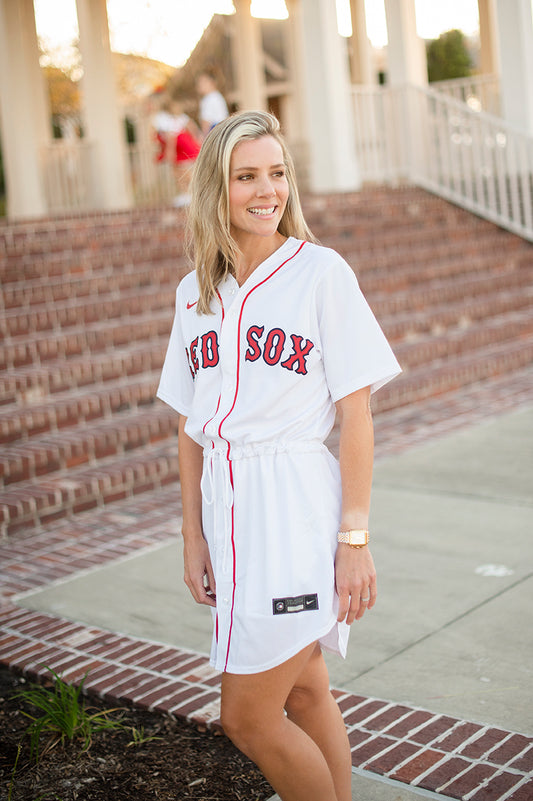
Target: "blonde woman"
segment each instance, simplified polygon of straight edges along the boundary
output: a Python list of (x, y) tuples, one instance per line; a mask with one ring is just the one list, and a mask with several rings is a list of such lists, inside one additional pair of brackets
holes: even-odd
[[(343, 720), (330, 690), (323, 649), (345, 656), (349, 630), (376, 602), (376, 573), (367, 540), (374, 440), (369, 395), (399, 372), (397, 361), (358, 287), (353, 271), (335, 251), (317, 245), (306, 224), (300, 206), (292, 162), (275, 117), (263, 112), (244, 112), (221, 122), (206, 137), (193, 171), (189, 219), (194, 270), (182, 280), (177, 290), (176, 313), (158, 395), (179, 412), (179, 442), (182, 497), (185, 580), (196, 602), (212, 607), (214, 622), (211, 661), (222, 672), (221, 721), (231, 740), (258, 765), (283, 801), (349, 801), (351, 797), (351, 756)], [(324, 445), (337, 413), (340, 421), (340, 453), (338, 462)]]

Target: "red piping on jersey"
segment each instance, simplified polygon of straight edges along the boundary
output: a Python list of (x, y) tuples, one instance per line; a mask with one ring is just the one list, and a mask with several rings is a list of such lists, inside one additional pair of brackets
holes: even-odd
[[(230, 442), (223, 437), (221, 430), (223, 424), (231, 414), (236, 404), (239, 389), (240, 371), (240, 337), (243, 312), (245, 303), (253, 292), (269, 280), (287, 263), (298, 255), (306, 242), (304, 240), (293, 255), (288, 258), (263, 280), (251, 288), (244, 298), (242, 303), (238, 321), (237, 336), (237, 361), (236, 384), (234, 399), (231, 408), (219, 424), (218, 433), (219, 437), (227, 442), (227, 448), (226, 457), (228, 461), (230, 482), (233, 493), (234, 487), (232, 463), (230, 456), (231, 447)], [(226, 671), (229, 657), (234, 616), (235, 597), (236, 587), (236, 561), (234, 517), (234, 503), (232, 503), (231, 516), (231, 539), (233, 559), (233, 586), (230, 616), (230, 624), (228, 636), (228, 641), (224, 671)], [(217, 410), (220, 403), (220, 395)]]

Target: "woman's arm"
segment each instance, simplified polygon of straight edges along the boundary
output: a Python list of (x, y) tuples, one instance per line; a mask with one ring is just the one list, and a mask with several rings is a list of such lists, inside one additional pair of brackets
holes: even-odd
[[(339, 400), (336, 405), (340, 424), (340, 440), (339, 455), (342, 490), (342, 507), (340, 531), (355, 529), (368, 529), (373, 461), (373, 426), (370, 408), (370, 388), (366, 387)], [(376, 599), (376, 572), (368, 545), (358, 549), (343, 543), (337, 545), (335, 564), (335, 576), (337, 593), (339, 597), (339, 621), (346, 619), (348, 625), (361, 618), (367, 608), (372, 608)], [(361, 601), (365, 598), (369, 598), (367, 604)]]
[(180, 414), (178, 431), (179, 461), (183, 516), (182, 532), (184, 544), (184, 580), (197, 603), (215, 606), (216, 590), (214, 574), (207, 544), (203, 534), (202, 517), (201, 481), (203, 462), (203, 452), (201, 446), (188, 436), (184, 429), (187, 418)]

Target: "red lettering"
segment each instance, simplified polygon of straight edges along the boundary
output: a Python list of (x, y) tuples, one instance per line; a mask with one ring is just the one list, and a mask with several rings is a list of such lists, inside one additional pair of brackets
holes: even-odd
[(267, 336), (263, 353), (263, 357), (266, 363), (270, 365), (274, 365), (278, 363), (282, 354), (285, 342), (285, 333), (280, 329), (272, 329)]
[(305, 346), (302, 347), (303, 337), (296, 335), (291, 335), (291, 339), (293, 344), (293, 353), (280, 365), (287, 369), (292, 370), (295, 364), (298, 363), (295, 372), (303, 375), (307, 374), (306, 361), (306, 357), (315, 345), (311, 341), (307, 340)]
[(201, 340), (202, 367), (206, 368), (216, 366), (218, 363), (218, 345), (217, 336), (215, 331), (211, 331), (202, 335)]
[(191, 342), (190, 349), (192, 367), (195, 375), (199, 368), (198, 355), (197, 357), (198, 336)]
[(187, 355), (188, 365), (193, 379), (195, 378), (195, 374), (197, 372), (193, 369), (191, 356), (188, 348), (186, 346), (185, 349)]
[(261, 349), (259, 344), (259, 340), (263, 334), (264, 330), (264, 326), (251, 326), (248, 330), (247, 335), (247, 339), (249, 346), (245, 356), (245, 360), (252, 361), (256, 361), (261, 354)]

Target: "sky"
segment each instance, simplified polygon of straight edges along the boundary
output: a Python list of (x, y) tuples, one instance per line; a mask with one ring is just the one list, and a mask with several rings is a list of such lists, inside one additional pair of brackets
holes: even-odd
[[(173, 66), (180, 66), (185, 62), (214, 13), (232, 13), (234, 7), (230, 0), (171, 0), (107, 0), (111, 45), (112, 49), (119, 52), (145, 55)], [(415, 0), (418, 34), (424, 38), (435, 38), (444, 31), (459, 27), (466, 35), (478, 31), (478, 0)], [(77, 37), (77, 21), (75, 0), (34, 0), (38, 34), (51, 49), (63, 49), (67, 62), (69, 46)], [(384, 4), (384, 0), (365, 0), (368, 35), (374, 46), (381, 47), (387, 43)], [(285, 0), (252, 0), (252, 12), (258, 16), (286, 16)], [(340, 33), (349, 35), (346, 21), (349, 17), (349, 0), (336, 0)]]

